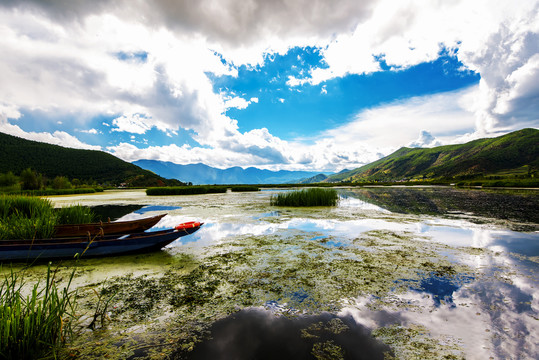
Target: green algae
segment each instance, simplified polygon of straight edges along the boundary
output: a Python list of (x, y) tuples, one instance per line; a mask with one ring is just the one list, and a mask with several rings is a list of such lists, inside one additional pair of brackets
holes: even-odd
[(441, 339), (433, 337), (425, 327), (417, 325), (413, 325), (406, 327), (398, 325), (390, 325), (392, 326), (381, 327), (373, 331), (372, 335), (376, 338), (391, 346), (392, 350), (395, 352), (395, 356), (386, 355), (386, 359), (399, 359), (420, 360), (424, 359), (443, 360), (455, 360), (466, 359), (458, 343), (454, 340), (448, 337)]
[(331, 340), (321, 343), (315, 343), (312, 350), (311, 354), (318, 360), (338, 360), (345, 359), (345, 351), (342, 347), (337, 345)]
[[(158, 351), (167, 353), (179, 347), (188, 351), (203, 339), (203, 334), (211, 323), (242, 308), (278, 305), (282, 314), (318, 314), (325, 311), (336, 312), (351, 299), (364, 295), (374, 295), (379, 299), (370, 306), (406, 307), (390, 295), (407, 291), (425, 274), (452, 275), (470, 270), (451, 263), (437, 254), (436, 245), (414, 240), (411, 234), (375, 231), (366, 233), (355, 242), (359, 245), (343, 249), (329, 248), (323, 244), (310, 240), (312, 234), (298, 231), (285, 237), (279, 234), (260, 236), (240, 236), (225, 244), (214, 246), (214, 252), (198, 260), (189, 257), (183, 266), (174, 266), (162, 274), (153, 276), (129, 274), (108, 280), (104, 285), (104, 295), (115, 294), (110, 316), (115, 333), (124, 333), (120, 338), (112, 338), (99, 344), (99, 347), (114, 347), (129, 348), (139, 327), (144, 323), (144, 342), (161, 344)], [(321, 359), (342, 353), (331, 343), (317, 343), (314, 356)], [(325, 325), (325, 329), (336, 333), (347, 329), (336, 321)], [(317, 336), (312, 328), (306, 330), (305, 336)], [(160, 315), (165, 311), (169, 314), (164, 320)], [(147, 331), (155, 326), (162, 331)], [(98, 354), (113, 355), (104, 350)], [(174, 339), (171, 343), (166, 337)]]
[[(229, 235), (221, 240), (202, 247), (189, 244), (147, 257), (113, 259), (118, 269), (103, 260), (86, 260), (77, 277), (80, 282), (84, 307), (92, 315), (97, 297), (93, 289), (101, 289), (102, 297), (115, 295), (107, 310), (108, 319), (100, 330), (83, 330), (77, 343), (73, 343), (66, 351), (87, 359), (98, 358), (123, 359), (129, 357), (164, 358), (175, 352), (188, 353), (209, 336), (208, 329), (216, 321), (245, 308), (262, 307), (289, 317), (325, 312), (337, 313), (345, 306), (354, 306), (355, 299), (365, 297), (371, 299), (366, 307), (372, 311), (425, 311), (421, 306), (402, 299), (400, 295), (417, 288), (418, 283), (433, 276), (458, 280), (462, 276), (508, 282), (514, 274), (509, 266), (500, 266), (498, 270), (487, 274), (480, 268), (467, 266), (454, 260), (465, 256), (480, 259), (503, 256), (486, 249), (453, 247), (432, 241), (416, 232), (396, 231), (384, 229), (360, 232), (345, 241), (338, 235), (278, 227), (272, 233), (261, 235)], [(308, 209), (283, 210), (277, 215), (259, 219), (259, 215), (270, 211), (265, 194), (225, 194), (184, 197), (180, 200), (153, 198), (152, 203), (182, 205), (182, 210), (173, 210), (171, 214), (203, 219), (208, 222), (253, 225), (262, 223), (278, 225), (297, 218), (341, 222), (351, 221), (365, 217), (397, 224), (416, 224), (426, 218), (417, 214), (397, 215), (359, 209), (338, 207), (330, 210)], [(418, 354), (437, 359), (455, 359), (464, 357), (459, 343), (448, 337), (432, 338), (427, 329), (409, 322), (405, 325), (391, 325), (376, 329), (374, 335), (395, 349), (395, 358), (422, 358)], [(336, 344), (320, 340), (313, 345), (313, 357), (328, 358), (342, 356), (341, 349)], [(319, 329), (309, 328), (302, 330), (302, 336), (315, 338), (331, 324), (321, 324)], [(108, 274), (105, 279), (91, 277), (103, 263)], [(139, 198), (128, 201), (122, 198), (122, 203), (143, 203)], [(457, 306), (474, 306), (470, 300)], [(333, 326), (335, 331), (343, 330), (336, 322)]]

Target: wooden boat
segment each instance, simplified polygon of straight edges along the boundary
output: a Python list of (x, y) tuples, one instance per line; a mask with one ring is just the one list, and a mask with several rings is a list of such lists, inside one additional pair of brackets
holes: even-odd
[(150, 228), (159, 222), (166, 214), (162, 214), (157, 216), (129, 221), (110, 222), (104, 222), (85, 224), (77, 224), (55, 225), (55, 232), (53, 236), (58, 238), (69, 237), (76, 237), (87, 236), (89, 232), (92, 237), (101, 233), (102, 230), (105, 235), (114, 234), (122, 234), (142, 232)]
[(160, 231), (118, 235), (98, 235), (91, 237), (58, 238), (26, 240), (0, 240), (0, 262), (13, 261), (25, 261), (59, 259), (73, 259), (77, 253), (81, 258), (104, 256), (119, 255), (153, 251), (158, 250), (169, 244), (180, 237), (191, 234), (198, 230), (203, 225), (201, 222), (199, 226), (189, 227), (179, 230), (175, 228)]

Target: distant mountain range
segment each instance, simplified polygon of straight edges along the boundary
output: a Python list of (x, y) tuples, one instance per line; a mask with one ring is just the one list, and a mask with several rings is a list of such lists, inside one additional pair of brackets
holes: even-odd
[(391, 154), (374, 162), (353, 170), (344, 170), (336, 174), (304, 171), (271, 171), (252, 167), (244, 169), (240, 167), (220, 169), (201, 164), (180, 165), (175, 163), (151, 160), (139, 160), (131, 164), (103, 151), (74, 149), (27, 140), (6, 134), (0, 133), (0, 173), (11, 171), (17, 175), (28, 167), (51, 179), (57, 176), (64, 176), (70, 179), (94, 180), (98, 183), (117, 184), (126, 183), (130, 186), (146, 187), (151, 186), (179, 185), (190, 182), (194, 184), (262, 184), (383, 181), (388, 182), (417, 179), (464, 179), (485, 176), (538, 178), (539, 174), (539, 129), (523, 129), (499, 137), (474, 140), (465, 144), (441, 146), (430, 148), (402, 148)]
[(139, 160), (132, 163), (144, 169), (149, 170), (163, 177), (177, 179), (183, 182), (190, 182), (194, 184), (270, 184), (297, 183), (301, 180), (321, 174), (319, 172), (299, 171), (289, 171), (285, 170), (273, 171), (251, 167), (244, 169), (240, 167), (235, 167), (224, 169), (219, 169), (203, 164), (190, 164), (184, 165), (154, 160)]
[(410, 179), (469, 178), (484, 176), (530, 176), (537, 173), (539, 166), (539, 130), (533, 129), (523, 129), (499, 137), (479, 139), (464, 144), (441, 146), (430, 148), (408, 148), (404, 147), (389, 155), (374, 162), (353, 170), (332, 175), (323, 181), (328, 182), (395, 181)]
[(183, 185), (180, 181), (166, 179), (147, 170), (141, 168), (102, 151), (75, 149), (28, 140), (0, 132), (0, 173), (6, 173), (10, 171), (18, 175), (25, 169), (30, 168), (48, 178), (53, 179), (58, 176), (64, 176), (71, 180), (76, 178), (85, 182), (91, 180), (100, 184), (119, 185), (124, 183), (129, 186), (136, 186), (145, 187), (150, 186)]

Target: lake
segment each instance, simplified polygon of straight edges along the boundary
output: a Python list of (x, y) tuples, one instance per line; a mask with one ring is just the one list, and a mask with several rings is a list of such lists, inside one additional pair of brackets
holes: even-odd
[[(161, 251), (147, 254), (56, 263), (61, 278), (76, 266), (75, 285), (78, 289), (81, 320), (87, 323), (97, 313), (96, 330), (84, 330), (67, 352), (82, 358), (91, 358), (256, 359), (290, 358), (297, 359), (395, 359), (536, 359), (539, 354), (539, 199), (537, 190), (464, 190), (445, 187), (367, 187), (338, 189), (341, 201), (337, 207), (295, 208), (270, 206), (270, 196), (282, 190), (272, 189), (258, 192), (181, 196), (147, 196), (143, 190), (107, 191), (99, 194), (50, 197), (56, 207), (79, 204), (93, 207), (103, 218), (126, 220), (168, 213), (152, 230), (172, 227), (182, 222), (197, 220), (205, 223), (197, 233), (179, 239)], [(45, 265), (35, 265), (26, 270), (29, 277), (40, 278)]]

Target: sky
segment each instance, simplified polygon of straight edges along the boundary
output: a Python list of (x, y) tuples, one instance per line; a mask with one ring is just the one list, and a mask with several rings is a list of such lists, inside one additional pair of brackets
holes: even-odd
[(106, 151), (128, 162), (144, 159), (168, 161), (180, 164), (202, 163), (219, 168), (255, 166), (262, 169), (332, 172), (355, 168), (383, 157), (403, 146), (426, 147), (466, 142), (478, 138), (496, 136), (527, 127), (539, 128), (539, 0), (341, 0), (202, 0), (198, 1), (178, 0), (0, 0), (0, 132), (68, 147)]

